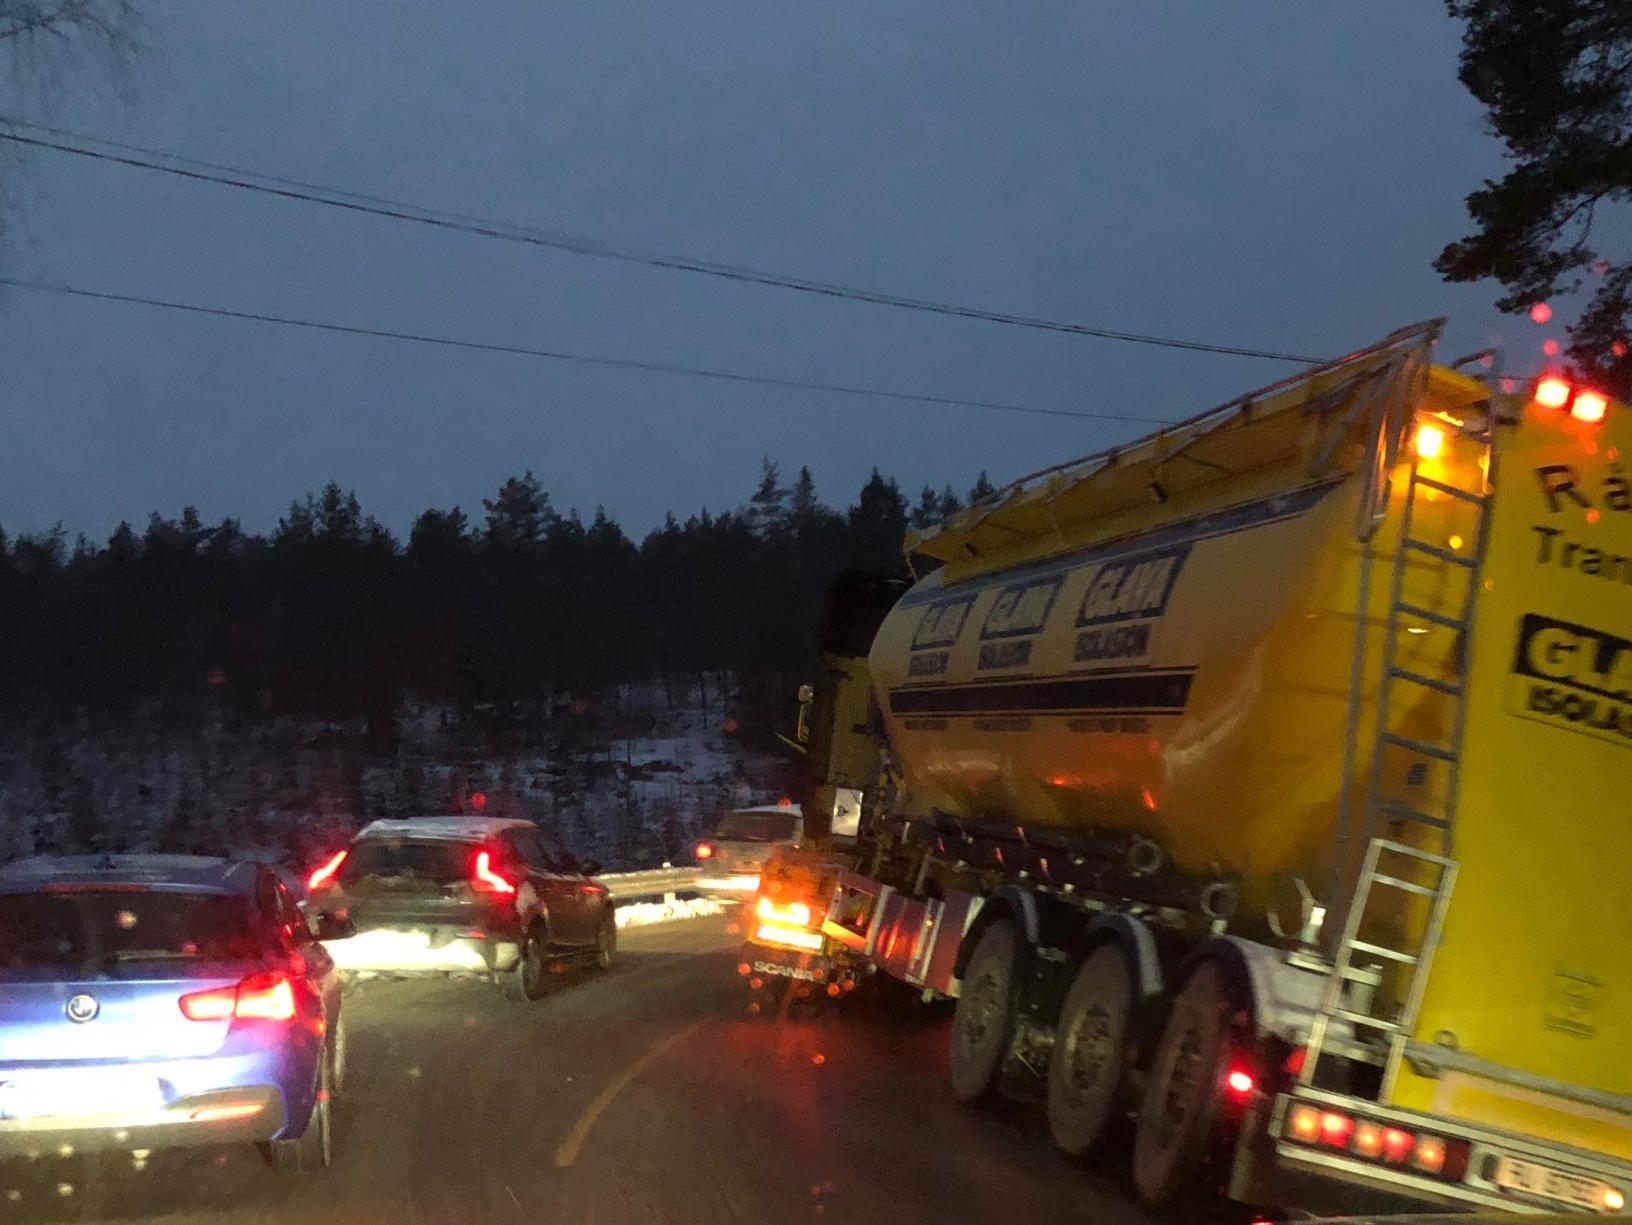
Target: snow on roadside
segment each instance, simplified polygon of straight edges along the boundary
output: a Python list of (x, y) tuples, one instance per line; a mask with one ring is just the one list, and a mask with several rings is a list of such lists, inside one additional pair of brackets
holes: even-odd
[(647, 925), (721, 914), (727, 905), (719, 899), (711, 898), (684, 899), (672, 897), (662, 902), (639, 902), (618, 906), (615, 911), (617, 924), (620, 928)]

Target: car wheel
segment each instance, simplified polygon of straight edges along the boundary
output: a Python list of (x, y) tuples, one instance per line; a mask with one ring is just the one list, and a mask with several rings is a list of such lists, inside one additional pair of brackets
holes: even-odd
[(609, 908), (603, 915), (597, 930), (596, 951), (596, 967), (603, 971), (609, 970), (615, 961), (617, 942), (617, 929), (614, 912)]
[(517, 966), (506, 979), (505, 990), (508, 997), (519, 1002), (536, 1001), (546, 993), (550, 969), (550, 959), (546, 934), (542, 928), (536, 927), (527, 934)]
[(333, 1049), (326, 1051), (320, 1069), (317, 1095), (310, 1112), (304, 1132), (297, 1138), (269, 1142), (263, 1149), (263, 1153), (272, 1169), (279, 1173), (306, 1173), (328, 1168), (333, 1160)]
[(332, 1041), (332, 1090), (335, 1095), (344, 1093), (346, 1077), (348, 1042), (347, 1038), (348, 1028), (342, 1014), (336, 1024)]

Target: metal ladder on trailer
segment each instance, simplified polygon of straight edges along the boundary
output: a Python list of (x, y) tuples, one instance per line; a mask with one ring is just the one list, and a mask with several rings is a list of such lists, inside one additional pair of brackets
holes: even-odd
[[(1299, 1080), (1314, 1085), (1324, 1057), (1333, 1056), (1383, 1067), (1382, 1095), (1388, 1094), (1416, 1021), (1456, 875), (1456, 861), (1451, 857), (1466, 719), (1466, 690), (1474, 613), (1488, 541), (1490, 495), (1483, 488), (1471, 489), (1424, 476), (1419, 458), (1413, 455), (1390, 587), (1372, 761), (1364, 809), (1368, 843), (1335, 949), (1326, 989), (1312, 1021)], [(1388, 792), (1383, 760), (1390, 747), (1447, 768), (1442, 809), (1434, 814)], [(1471, 505), (1476, 519), (1471, 550), (1467, 554), (1412, 535), (1418, 501), (1425, 494)], [(1457, 634), (1457, 679), (1443, 680), (1400, 665), (1399, 643), (1413, 619)], [(1393, 947), (1361, 938), (1374, 900), (1391, 892), (1421, 897), (1428, 910), (1408, 948)], [(1404, 597), (1407, 569), (1425, 555), (1464, 572), (1465, 592), (1455, 615), (1415, 604)], [(1393, 705), (1401, 693), (1419, 693), (1426, 688), (1448, 698), (1450, 733), (1446, 744), (1417, 739), (1390, 730)], [(1397, 1006), (1386, 1007), (1377, 990), (1381, 962), (1403, 967), (1407, 978)], [(1400, 832), (1419, 830), (1433, 850), (1378, 836), (1385, 824)], [(1487, 460), (1493, 440), (1492, 427), (1476, 430), (1443, 425), (1484, 446)], [(1347, 1026), (1348, 1036), (1333, 1032), (1334, 1025)]]

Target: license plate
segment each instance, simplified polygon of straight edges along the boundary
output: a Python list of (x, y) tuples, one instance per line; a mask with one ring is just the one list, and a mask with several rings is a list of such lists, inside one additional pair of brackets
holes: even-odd
[(755, 972), (777, 976), (781, 976), (804, 981), (814, 981), (814, 972), (810, 969), (780, 963), (761, 961), (755, 961), (752, 966)]
[(151, 1076), (106, 1069), (64, 1069), (23, 1075), (0, 1084), (0, 1117), (20, 1119), (57, 1116), (68, 1117), (108, 1114), (140, 1113), (160, 1108), (164, 1103), (158, 1080)]
[(1612, 1189), (1607, 1184), (1588, 1178), (1566, 1173), (1534, 1162), (1508, 1157), (1500, 1157), (1495, 1182), (1503, 1190), (1519, 1192), (1591, 1210), (1603, 1211), (1605, 1202), (1605, 1193)]

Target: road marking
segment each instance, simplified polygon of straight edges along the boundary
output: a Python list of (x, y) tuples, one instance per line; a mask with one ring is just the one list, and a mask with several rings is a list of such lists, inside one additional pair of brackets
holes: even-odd
[(652, 1063), (669, 1050), (710, 1022), (705, 1018), (664, 1039), (646, 1051), (605, 1088), (585, 1109), (566, 1138), (556, 1151), (555, 1160), (556, 1167), (565, 1168), (573, 1165), (585, 1140), (599, 1118), (621, 1092)]

